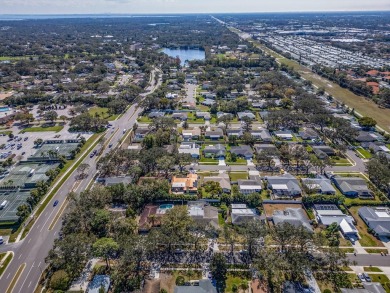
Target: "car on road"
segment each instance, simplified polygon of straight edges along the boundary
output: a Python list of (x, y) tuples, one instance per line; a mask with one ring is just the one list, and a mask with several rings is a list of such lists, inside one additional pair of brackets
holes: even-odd
[(127, 132), (126, 131), (126, 129), (123, 129), (123, 133)]
[(96, 155), (97, 151), (98, 150), (94, 150), (90, 155), (90, 158), (92, 158)]
[(24, 141), (27, 141), (28, 139), (28, 137), (26, 137), (25, 136)]
[(114, 145), (112, 144), (113, 143), (109, 144), (109, 148), (110, 148)]
[(1, 235), (0, 238), (0, 245), (4, 243), (3, 237)]
[(57, 200), (55, 200), (53, 204), (53, 207), (56, 207), (58, 205), (59, 201)]
[(25, 155), (25, 152), (22, 152), (21, 155)]
[(363, 275), (362, 273), (358, 273), (358, 279), (359, 277), (360, 281), (365, 282), (366, 280)]
[(367, 282), (371, 282), (372, 281), (370, 277), (367, 273), (363, 273), (363, 276)]

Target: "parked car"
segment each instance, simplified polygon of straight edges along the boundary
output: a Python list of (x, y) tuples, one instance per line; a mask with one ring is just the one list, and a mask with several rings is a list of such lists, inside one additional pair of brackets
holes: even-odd
[(0, 245), (4, 243), (3, 237), (1, 235), (0, 238)]
[(365, 282), (366, 280), (362, 273), (358, 273), (358, 278), (361, 280), (359, 281)]
[(363, 275), (365, 279), (367, 282), (371, 282), (372, 281), (370, 277), (367, 273), (363, 273)]

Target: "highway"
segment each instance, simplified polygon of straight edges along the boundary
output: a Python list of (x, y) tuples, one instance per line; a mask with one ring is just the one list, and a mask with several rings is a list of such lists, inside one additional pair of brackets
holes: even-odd
[[(54, 241), (58, 237), (58, 233), (61, 228), (61, 214), (66, 207), (66, 196), (72, 190), (75, 192), (86, 190), (97, 171), (96, 164), (98, 159), (97, 155), (90, 159), (89, 153), (82, 162), (89, 165), (88, 177), (80, 181), (77, 180), (75, 174), (71, 174), (67, 180), (62, 185), (51, 201), (35, 222), (27, 236), (23, 240), (16, 243), (4, 245), (0, 245), (0, 252), (12, 251), (15, 255), (0, 279), (0, 292), (28, 293), (34, 292), (43, 271), (46, 267), (45, 258), (48, 254), (49, 250), (53, 247)], [(117, 147), (124, 134), (123, 130), (132, 128), (142, 110), (135, 102), (119, 119), (109, 122), (113, 126), (103, 134), (107, 142), (101, 156), (103, 156), (113, 148)], [(159, 69), (154, 69), (151, 74), (150, 85), (141, 96), (141, 98), (155, 91), (161, 84), (161, 76), (155, 84), (155, 79)], [(17, 280), (14, 281), (15, 285), (11, 292), (9, 286), (18, 271), (25, 263), (25, 265)], [(56, 199), (60, 203), (54, 208), (53, 203)], [(113, 144), (112, 148), (107, 147), (111, 143)]]

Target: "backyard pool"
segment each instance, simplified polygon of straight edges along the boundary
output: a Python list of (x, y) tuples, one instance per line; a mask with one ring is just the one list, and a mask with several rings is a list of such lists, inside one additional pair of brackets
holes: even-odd
[(10, 108), (6, 107), (0, 107), (0, 112), (7, 112), (11, 109)]
[(156, 212), (156, 213), (162, 215), (160, 214), (165, 214), (167, 211), (168, 210), (173, 208), (175, 206), (172, 204), (163, 204), (159, 206)]

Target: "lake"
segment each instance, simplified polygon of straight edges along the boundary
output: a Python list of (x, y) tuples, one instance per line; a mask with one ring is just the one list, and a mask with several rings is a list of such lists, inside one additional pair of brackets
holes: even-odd
[(188, 61), (197, 60), (204, 60), (205, 58), (205, 52), (204, 50), (186, 49), (177, 49), (163, 48), (162, 52), (163, 52), (169, 56), (172, 57), (176, 58), (177, 56), (180, 58), (182, 67), (184, 65), (186, 60)]

